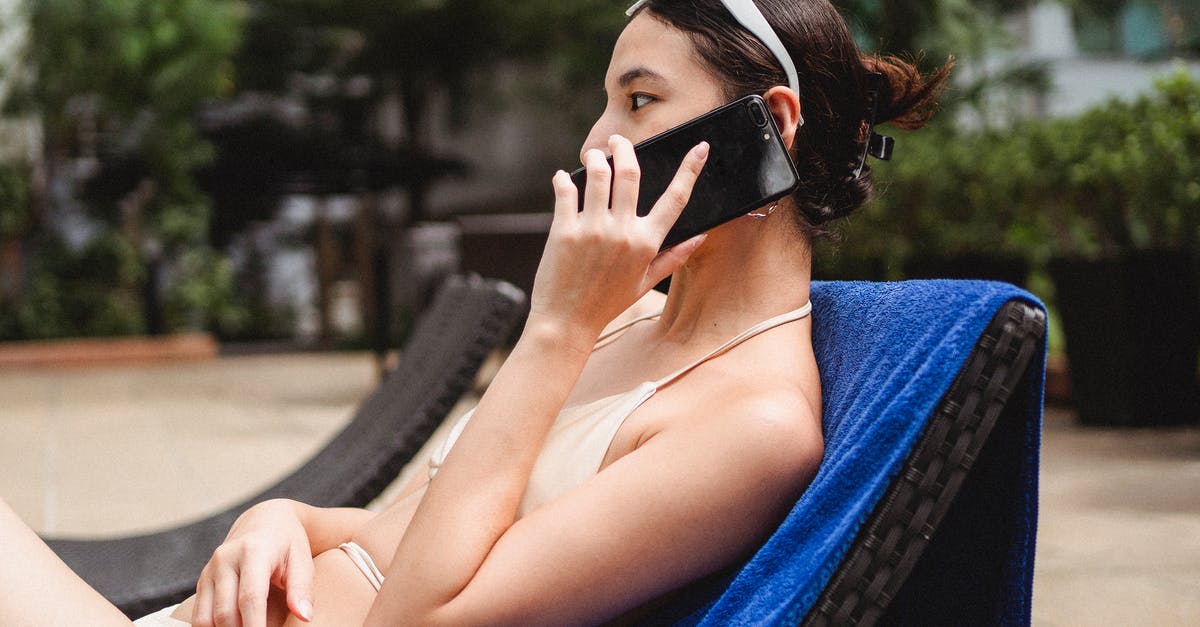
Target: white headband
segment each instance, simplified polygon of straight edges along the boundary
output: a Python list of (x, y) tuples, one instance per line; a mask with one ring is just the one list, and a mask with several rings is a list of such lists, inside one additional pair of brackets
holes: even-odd
[[(798, 78), (794, 64), (784, 45), (752, 0), (722, 0), (722, 3), (739, 23), (764, 44), (774, 55), (783, 68), (788, 80), (788, 85), (795, 93), (799, 94)], [(631, 16), (649, 0), (637, 0), (626, 12), (626, 16)]]

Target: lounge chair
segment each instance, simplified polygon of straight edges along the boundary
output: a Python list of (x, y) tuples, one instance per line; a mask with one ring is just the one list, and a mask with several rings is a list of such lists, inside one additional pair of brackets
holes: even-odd
[[(901, 624), (928, 625), (1027, 624), (1030, 618), (1046, 320), (1043, 308), (1032, 296), (1008, 284), (972, 281), (913, 281), (898, 283), (820, 282), (813, 284), (814, 345), (822, 374), (826, 456), (814, 481), (772, 537), (749, 561), (669, 595), (628, 622), (645, 624), (756, 625), (842, 625)], [(233, 518), (211, 521), (199, 551), (165, 540), (137, 548), (152, 575), (157, 552), (195, 552), (197, 562), (171, 578), (175, 588), (189, 588), (206, 556)], [(188, 592), (159, 593), (151, 576), (124, 594), (125, 608), (153, 609)], [(129, 570), (119, 550), (90, 567), (97, 577), (123, 582)], [(149, 591), (150, 603), (136, 599)]]
[(822, 378), (825, 457), (816, 478), (776, 532), (749, 561), (668, 596), (637, 621), (650, 624), (725, 625), (1022, 625), (1030, 622), (1046, 328), (1045, 310), (1034, 297), (1008, 284), (978, 281), (909, 281), (897, 283), (817, 282), (813, 287), (814, 344)]
[(186, 598), (193, 590), (200, 571), (239, 514), (253, 504), (267, 499), (285, 497), (320, 506), (365, 506), (394, 479), (470, 387), (483, 360), (508, 337), (525, 310), (524, 294), (504, 282), (453, 276), (444, 283), (404, 347), (398, 367), (387, 375), (376, 391), (366, 399), (346, 427), (299, 469), (254, 497), (208, 518), (157, 533), (99, 540), (48, 539), (51, 548), (84, 579), (129, 616), (141, 616)]

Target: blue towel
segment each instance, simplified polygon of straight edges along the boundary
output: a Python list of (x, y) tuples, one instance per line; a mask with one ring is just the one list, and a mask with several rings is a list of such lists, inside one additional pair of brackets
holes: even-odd
[[(1033, 296), (1009, 284), (978, 281), (909, 281), (897, 283), (817, 282), (812, 287), (814, 342), (823, 385), (825, 457), (817, 476), (779, 529), (747, 563), (685, 593), (671, 612), (688, 612), (681, 624), (718, 625), (796, 625), (810, 610), (868, 516), (902, 466), (934, 410), (990, 320), (1004, 302), (1017, 297), (1042, 306)], [(1001, 439), (1006, 444), (987, 447), (984, 452), (994, 456), (980, 495), (961, 497), (973, 499), (969, 508), (953, 507), (909, 582), (915, 590), (957, 595), (951, 598), (897, 599), (903, 623), (926, 625), (951, 624), (971, 615), (970, 624), (1029, 624), (1030, 615), (1044, 362), (1041, 351), (1022, 390), (1025, 398), (1011, 398), (1010, 403), (1023, 403), (1024, 419), (995, 427), (990, 443)], [(919, 572), (930, 560), (937, 560), (939, 572)]]

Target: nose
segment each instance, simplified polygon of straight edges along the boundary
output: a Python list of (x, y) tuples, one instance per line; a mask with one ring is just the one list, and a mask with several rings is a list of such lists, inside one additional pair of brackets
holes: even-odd
[(580, 163), (584, 164), (584, 155), (593, 148), (601, 150), (607, 156), (609, 152), (608, 143), (608, 138), (618, 131), (616, 127), (610, 120), (609, 116), (606, 114), (598, 118), (591, 128), (581, 148), (579, 155)]

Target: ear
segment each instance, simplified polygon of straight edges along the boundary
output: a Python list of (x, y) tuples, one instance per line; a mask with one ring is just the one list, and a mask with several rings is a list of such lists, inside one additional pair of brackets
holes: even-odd
[(804, 123), (800, 102), (796, 93), (787, 87), (779, 85), (771, 88), (762, 95), (771, 112), (786, 147), (790, 150), (793, 145), (798, 130)]

